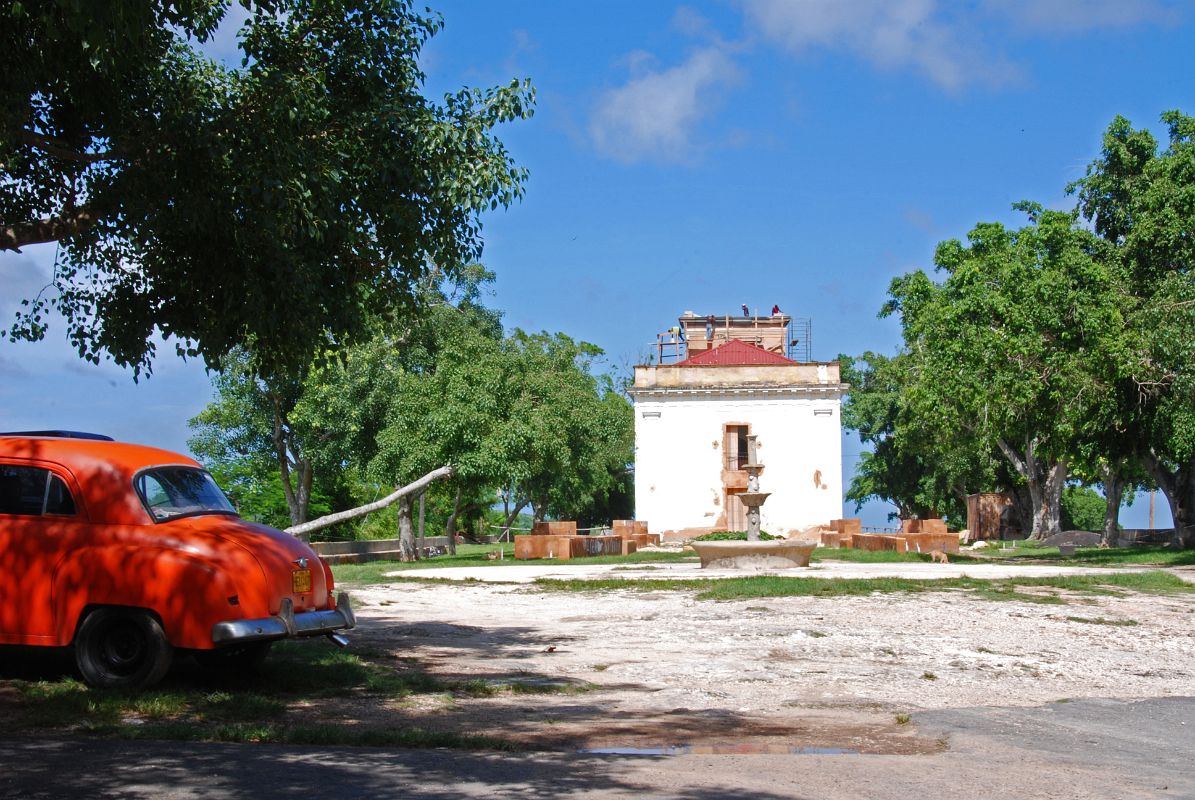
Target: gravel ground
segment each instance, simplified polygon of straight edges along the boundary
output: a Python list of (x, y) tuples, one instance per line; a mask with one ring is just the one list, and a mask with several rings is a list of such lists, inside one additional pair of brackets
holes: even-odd
[[(945, 746), (898, 718), (924, 711), (985, 706), (1035, 706), (1079, 698), (1160, 698), (1195, 694), (1195, 596), (1063, 596), (1060, 604), (983, 600), (961, 591), (828, 598), (794, 597), (725, 602), (697, 600), (691, 592), (618, 590), (599, 593), (544, 592), (522, 584), (471, 581), (461, 584), (400, 583), (354, 590), (362, 626), (356, 638), (363, 646), (399, 654), (442, 676), (557, 684), (587, 689), (576, 694), (540, 695), (469, 702), (466, 708), (427, 708), (427, 723), (499, 734), (547, 749), (681, 746), (766, 752), (780, 748), (835, 748), (874, 753), (933, 752)], [(921, 565), (866, 565), (868, 573), (899, 573)], [(477, 570), (496, 582), (521, 566)], [(555, 565), (543, 571), (557, 574), (568, 565)], [(1030, 567), (1006, 568), (1039, 575)]]

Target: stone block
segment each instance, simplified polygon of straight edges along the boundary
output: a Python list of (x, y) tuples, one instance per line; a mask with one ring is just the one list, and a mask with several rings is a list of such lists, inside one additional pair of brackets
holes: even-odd
[(623, 537), (608, 535), (607, 536), (559, 537), (568, 541), (568, 557), (572, 558), (589, 556), (618, 555), (623, 553)]
[(572, 535), (577, 535), (577, 527), (575, 521), (541, 521), (533, 524), (532, 535), (551, 535), (555, 536)]
[(832, 530), (841, 534), (851, 535), (862, 532), (862, 522), (861, 518), (849, 518), (845, 519), (840, 519), (832, 520), (829, 526)]
[(937, 517), (932, 519), (925, 519), (921, 520), (920, 533), (929, 534), (947, 534), (947, 528), (945, 520)]
[(842, 546), (842, 534), (836, 530), (834, 531), (822, 531), (819, 536), (819, 542), (820, 546), (830, 548), (838, 548)]
[(906, 537), (886, 534), (851, 534), (851, 545), (856, 549), (871, 551), (891, 550), (898, 552), (907, 552), (907, 542)]
[(606, 555), (618, 555), (623, 553), (623, 538), (616, 536), (569, 536), (537, 535), (515, 535), (515, 558), (519, 560), (548, 559), (567, 560), (580, 557)]
[(519, 560), (526, 560), (550, 558), (561, 559), (568, 559), (571, 555), (571, 549), (567, 541), (572, 537), (563, 537), (544, 535), (515, 535), (514, 540), (514, 557)]
[(914, 534), (905, 534), (904, 538), (909, 552), (930, 553), (936, 550), (948, 553), (959, 554), (959, 540), (957, 534), (945, 533), (916, 533)]
[(615, 537), (620, 539), (621, 543), (621, 555), (628, 555), (636, 552), (638, 548), (637, 542), (635, 540), (621, 537)]

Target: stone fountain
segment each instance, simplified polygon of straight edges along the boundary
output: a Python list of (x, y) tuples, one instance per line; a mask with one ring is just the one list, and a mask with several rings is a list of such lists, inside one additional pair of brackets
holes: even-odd
[(748, 476), (747, 491), (736, 495), (747, 509), (747, 541), (723, 541), (691, 542), (690, 546), (699, 554), (702, 568), (766, 569), (805, 567), (809, 565), (810, 555), (817, 544), (784, 540), (760, 541), (760, 508), (771, 494), (759, 491), (759, 475), (764, 465), (758, 462), (756, 435), (747, 435), (748, 451), (748, 462), (739, 466)]

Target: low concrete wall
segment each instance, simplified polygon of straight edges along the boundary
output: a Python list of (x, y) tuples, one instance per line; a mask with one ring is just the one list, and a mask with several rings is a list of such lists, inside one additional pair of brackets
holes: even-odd
[[(401, 553), (400, 539), (384, 539), (341, 542), (311, 542), (312, 549), (328, 564), (354, 563), (362, 563), (379, 560), (399, 560)], [(425, 547), (446, 548), (449, 543), (448, 536), (431, 536), (424, 539)]]

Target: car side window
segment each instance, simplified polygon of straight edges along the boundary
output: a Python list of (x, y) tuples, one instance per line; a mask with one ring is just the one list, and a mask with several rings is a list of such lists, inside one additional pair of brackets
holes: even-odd
[(74, 515), (77, 509), (70, 493), (63, 480), (44, 468), (8, 465), (0, 465), (0, 514), (35, 516), (46, 514), (55, 515)]
[(141, 484), (140, 488), (151, 510), (171, 504), (171, 498), (159, 481), (153, 475), (142, 475), (140, 478)]

